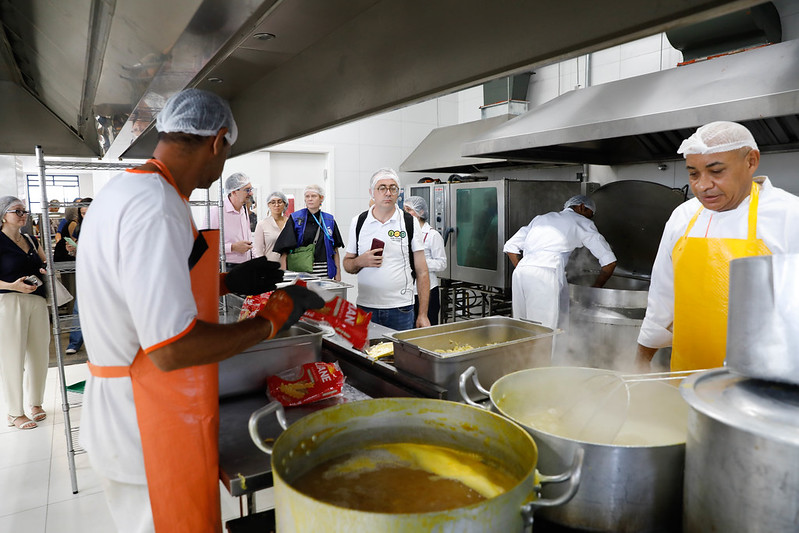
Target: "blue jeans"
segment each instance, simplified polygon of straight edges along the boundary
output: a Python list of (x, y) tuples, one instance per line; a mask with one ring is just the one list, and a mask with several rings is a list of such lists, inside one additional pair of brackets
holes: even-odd
[[(79, 350), (82, 346), (84, 342), (82, 332), (80, 329), (70, 332), (69, 339), (68, 349), (72, 349)], [(78, 302), (76, 297), (74, 303), (73, 311), (73, 315), (78, 316)]]
[(394, 308), (380, 309), (363, 306), (357, 306), (362, 310), (373, 313), (370, 321), (398, 331), (413, 329), (414, 325), (414, 312), (413, 305), (409, 305), (404, 307)]

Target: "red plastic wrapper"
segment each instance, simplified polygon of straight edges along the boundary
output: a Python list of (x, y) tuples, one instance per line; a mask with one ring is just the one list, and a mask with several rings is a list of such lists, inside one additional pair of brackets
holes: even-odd
[(372, 315), (360, 309), (355, 305), (336, 296), (332, 301), (326, 303), (324, 307), (320, 309), (306, 311), (303, 316), (315, 321), (323, 321), (331, 325), (337, 333), (347, 340), (357, 349), (362, 349), (368, 340), (368, 327)]
[(280, 402), (285, 407), (308, 404), (341, 394), (345, 378), (337, 363), (314, 362), (290, 369), (267, 379), (269, 397)]
[(246, 297), (243, 303), (238, 320), (240, 321), (246, 319), (254, 317), (265, 305), (272, 293), (272, 291), (258, 295), (251, 295)]
[[(340, 335), (352, 344), (355, 349), (362, 349), (368, 340), (368, 326), (371, 320), (371, 314), (359, 309), (355, 304), (336, 296), (334, 299), (326, 303), (323, 308), (315, 310), (308, 310), (302, 316), (314, 321), (328, 323)], [(239, 320), (253, 317), (265, 306), (272, 292), (247, 297), (242, 306)], [(296, 285), (308, 286), (303, 280), (297, 280)]]

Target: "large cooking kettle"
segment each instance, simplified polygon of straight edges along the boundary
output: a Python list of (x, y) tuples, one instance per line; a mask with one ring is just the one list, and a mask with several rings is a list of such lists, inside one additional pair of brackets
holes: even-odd
[[(608, 370), (576, 367), (546, 367), (523, 370), (503, 376), (487, 390), (480, 385), (475, 368), (471, 367), (460, 376), (461, 394), (466, 402), (476, 407), (491, 408), (521, 425), (533, 436), (539, 450), (539, 470), (558, 472), (578, 453), (585, 453), (583, 475), (578, 491), (569, 502), (556, 508), (542, 509), (541, 516), (553, 522), (574, 528), (616, 533), (673, 532), (680, 526), (688, 406), (681, 398), (677, 388), (660, 381), (641, 381), (629, 387), (618, 387), (617, 373)], [(490, 406), (481, 406), (468, 397), (466, 385), (469, 380), (492, 401)], [(582, 419), (575, 430), (559, 424), (560, 414), (567, 413)], [(553, 411), (555, 420), (546, 420), (549, 431), (542, 430), (531, 421), (531, 416), (545, 416)], [(545, 487), (541, 494), (547, 497), (558, 497), (558, 487)], [(608, 438), (607, 425), (613, 430)], [(618, 439), (627, 444), (613, 444)]]
[[(251, 438), (259, 448), (270, 455), (274, 482), (277, 528), (281, 533), (317, 531), (355, 533), (429, 531), (459, 533), (486, 532), (507, 533), (529, 531), (533, 521), (533, 512), (538, 508), (562, 504), (572, 498), (580, 483), (582, 454), (576, 454), (571, 469), (558, 476), (538, 476), (538, 484), (568, 482), (563, 494), (554, 499), (538, 499), (535, 467), (538, 456), (535, 442), (521, 427), (495, 414), (454, 402), (412, 398), (386, 398), (347, 403), (320, 410), (287, 426), (282, 406), (276, 401), (252, 413), (249, 424)], [(291, 482), (315, 466), (345, 453), (374, 444), (410, 441), (428, 443), (475, 453), (499, 462), (506, 471), (516, 473), (519, 481), (514, 488), (495, 497), (464, 507), (439, 512), (394, 514), (360, 511), (332, 505), (310, 497), (292, 487)], [(258, 420), (274, 412), (285, 430), (272, 445), (262, 439), (258, 432)]]

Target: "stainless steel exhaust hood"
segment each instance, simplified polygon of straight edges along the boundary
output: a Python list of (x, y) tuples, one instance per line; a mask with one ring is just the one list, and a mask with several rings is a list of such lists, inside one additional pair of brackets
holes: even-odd
[(795, 40), (720, 57), (650, 74), (572, 91), (541, 105), (464, 145), (461, 154), (468, 157), (492, 158), (522, 162), (588, 163), (610, 165), (675, 159), (678, 146), (698, 126), (716, 120), (740, 121), (751, 130), (763, 152), (799, 150), (799, 41)]
[(495, 166), (508, 166), (507, 162), (489, 158), (465, 157), (459, 155), (463, 144), (476, 138), (514, 117), (516, 115), (504, 114), (495, 117), (449, 126), (434, 129), (401, 164), (399, 170), (405, 172), (424, 172), (471, 173), (478, 169)]

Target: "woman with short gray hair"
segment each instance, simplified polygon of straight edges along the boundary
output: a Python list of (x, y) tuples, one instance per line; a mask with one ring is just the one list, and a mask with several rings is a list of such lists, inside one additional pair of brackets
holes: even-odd
[(284, 228), (277, 240), (274, 249), (281, 254), (281, 267), (285, 269), (312, 273), (319, 276), (337, 280), (341, 280), (339, 248), (344, 246), (339, 229), (332, 214), (321, 211), (321, 206), (324, 199), (324, 189), (318, 185), (308, 185), (304, 192), (305, 208), (291, 213), (290, 221)]
[[(50, 328), (43, 279), (46, 256), (39, 243), (34, 237), (22, 234), (20, 230), (25, 226), (29, 213), (21, 200), (12, 196), (0, 197), (0, 337), (2, 344), (0, 351), (0, 376), (7, 409), (7, 426), (23, 430), (36, 428), (38, 422), (47, 418), (42, 406), (49, 356)], [(24, 413), (24, 396), (30, 407), (30, 418)]]
[(273, 250), (276, 240), (285, 226), (287, 219), (285, 213), (288, 207), (288, 201), (286, 195), (279, 191), (274, 191), (269, 196), (267, 202), (269, 213), (265, 218), (259, 221), (255, 229), (253, 240), (253, 252), (254, 257), (266, 256), (267, 260), (278, 262), (280, 261), (280, 254)]

